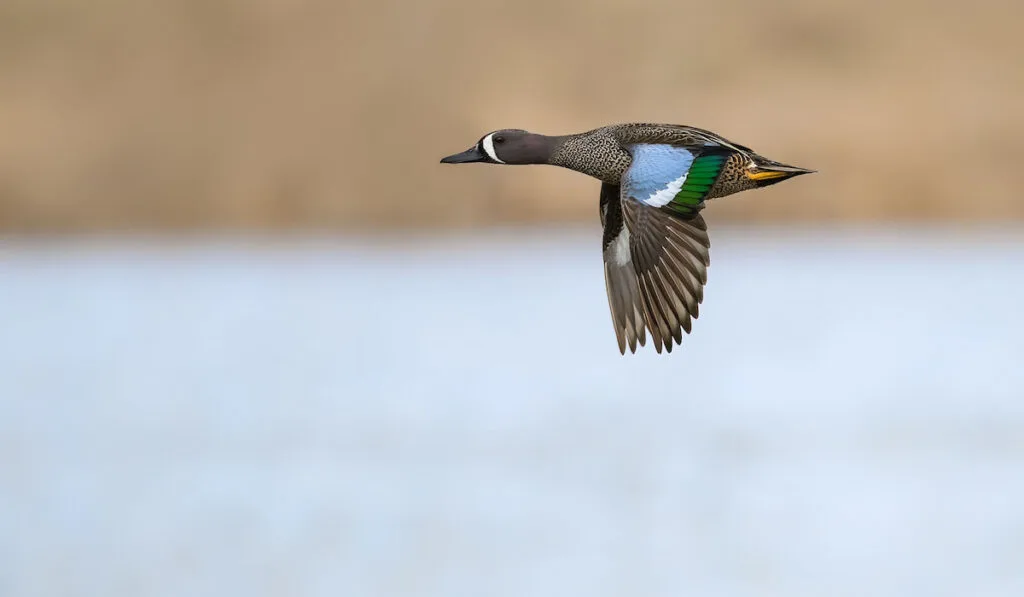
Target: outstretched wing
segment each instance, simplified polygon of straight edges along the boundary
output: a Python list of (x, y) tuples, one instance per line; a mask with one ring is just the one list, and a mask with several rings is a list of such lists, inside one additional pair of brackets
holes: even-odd
[(637, 278), (631, 257), (629, 229), (625, 226), (620, 202), (620, 186), (602, 183), (600, 198), (600, 213), (603, 230), (603, 254), (605, 279), (609, 305), (620, 352), (624, 355), (627, 343), (631, 352), (635, 353), (637, 345), (644, 346), (646, 339), (643, 314)]
[(627, 147), (633, 157), (631, 165), (623, 177), (620, 194), (632, 264), (636, 274), (643, 316), (659, 353), (663, 347), (671, 353), (673, 342), (681, 344), (683, 332), (689, 333), (703, 298), (703, 287), (707, 280), (707, 268), (710, 263), (710, 242), (704, 221), (699, 212), (729, 153), (717, 147), (698, 148), (661, 144), (639, 144)]

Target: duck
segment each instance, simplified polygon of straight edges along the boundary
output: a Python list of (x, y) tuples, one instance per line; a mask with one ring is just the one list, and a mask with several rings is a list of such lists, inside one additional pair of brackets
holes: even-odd
[(682, 344), (684, 332), (689, 335), (702, 303), (710, 259), (710, 240), (701, 211), (707, 201), (743, 191), (762, 188), (815, 171), (774, 161), (708, 130), (685, 125), (646, 123), (612, 124), (582, 133), (550, 136), (519, 129), (498, 129), (483, 136), (469, 149), (440, 159), (442, 164), (554, 165), (584, 174), (601, 181), (598, 206), (601, 225), (605, 284), (610, 312), (620, 354), (645, 346), (648, 331), (658, 354)]

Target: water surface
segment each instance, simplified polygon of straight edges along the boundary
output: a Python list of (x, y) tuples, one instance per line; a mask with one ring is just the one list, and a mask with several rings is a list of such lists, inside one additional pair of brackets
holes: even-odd
[(412, 595), (441, 596), (784, 595), (791, 596), (1024, 595), (1024, 238), (1021, 234), (882, 233), (716, 230), (709, 287), (695, 331), (673, 355), (619, 356), (609, 320), (595, 231), (551, 230), (442, 240), (369, 241), (321, 240), (72, 241), (8, 243), (0, 266), (0, 595)]

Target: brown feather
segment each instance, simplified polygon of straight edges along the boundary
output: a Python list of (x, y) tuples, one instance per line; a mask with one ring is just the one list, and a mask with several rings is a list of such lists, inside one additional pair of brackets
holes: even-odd
[(625, 223), (630, 232), (630, 249), (632, 264), (638, 278), (641, 303), (647, 323), (659, 353), (662, 344), (669, 353), (673, 344), (681, 344), (683, 333), (690, 333), (693, 320), (699, 315), (698, 306), (703, 301), (703, 287), (707, 279), (706, 269), (710, 262), (710, 242), (702, 216), (698, 214), (688, 217), (647, 205), (628, 197), (622, 197), (622, 207)]

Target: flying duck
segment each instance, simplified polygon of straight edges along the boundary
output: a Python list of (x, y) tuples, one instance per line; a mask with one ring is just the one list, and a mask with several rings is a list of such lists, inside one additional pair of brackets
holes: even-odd
[(658, 353), (681, 343), (684, 330), (688, 335), (703, 299), (703, 287), (707, 282), (710, 242), (701, 210), (706, 200), (773, 184), (815, 171), (775, 162), (707, 130), (681, 125), (638, 123), (610, 125), (579, 134), (548, 136), (517, 129), (505, 129), (488, 133), (466, 151), (443, 158), (440, 163), (543, 164), (561, 166), (601, 180), (599, 207), (603, 233), (604, 273), (611, 315), (620, 353), (645, 345), (647, 329)]

